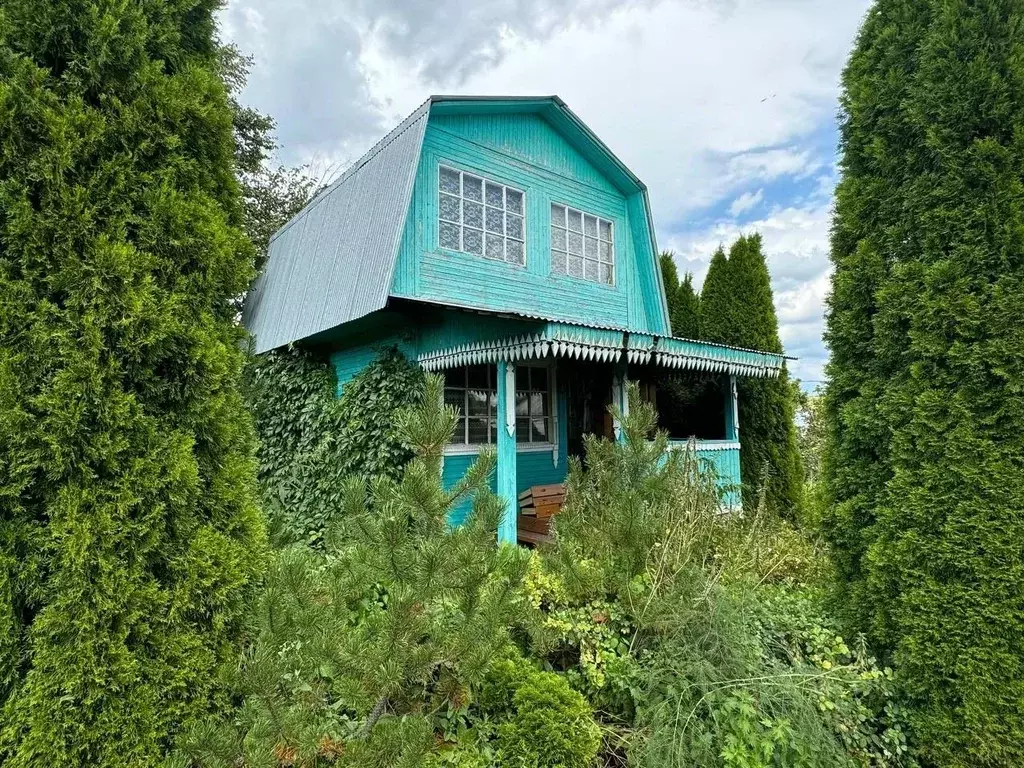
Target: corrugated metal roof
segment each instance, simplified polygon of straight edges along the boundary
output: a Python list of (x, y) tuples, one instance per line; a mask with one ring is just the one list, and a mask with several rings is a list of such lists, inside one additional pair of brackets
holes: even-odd
[(247, 296), (242, 321), (253, 336), (256, 354), (320, 333), (383, 308), (387, 302), (397, 252), (408, 209), (430, 106), (427, 101), (354, 164), (338, 181), (309, 204), (272, 238), (265, 269)]
[[(646, 187), (557, 96), (528, 97), (506, 96), (433, 96), (371, 149), (331, 187), (315, 199), (272, 238), (265, 269), (247, 295), (242, 321), (253, 337), (256, 354), (316, 335), (386, 306), (430, 110), (433, 104), (512, 102), (541, 106), (560, 117), (561, 127), (593, 145), (624, 182), (642, 191), (653, 246), (654, 230)], [(651, 255), (659, 288), (661, 281), (656, 245)], [(661, 307), (666, 324), (669, 320), (663, 289)]]

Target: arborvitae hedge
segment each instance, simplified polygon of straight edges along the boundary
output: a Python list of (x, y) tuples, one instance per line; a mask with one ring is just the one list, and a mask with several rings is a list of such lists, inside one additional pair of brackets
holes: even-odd
[[(777, 379), (741, 378), (738, 383), (742, 478), (745, 504), (753, 506), (763, 488), (769, 507), (788, 514), (800, 504), (802, 497), (802, 469), (795, 428), (795, 401), (786, 371)], [(714, 254), (701, 296), (701, 332), (705, 340), (778, 353), (783, 351), (774, 307), (769, 275), (759, 234), (739, 238), (732, 246), (727, 259), (722, 248)]]
[(699, 321), (700, 339), (713, 340), (738, 337), (740, 333), (738, 320), (734, 318), (738, 305), (733, 299), (732, 276), (724, 249), (721, 245), (713, 255), (702, 288), (700, 297), (701, 309)]
[(841, 132), (842, 166), (832, 250), (836, 276), (828, 315), (828, 340), (833, 352), (826, 406), (830, 432), (825, 473), (834, 510), (826, 523), (837, 552), (850, 614), (894, 660), (913, 707), (912, 718), (927, 761), (940, 766), (1019, 766), (1024, 740), (1024, 431), (1024, 340), (1020, 315), (1024, 306), (1024, 8), (1018, 0), (880, 0), (870, 11), (844, 75)]
[[(659, 260), (663, 285), (667, 303), (670, 320), (671, 322), (676, 311), (678, 298), (679, 280), (677, 268), (672, 253), (668, 251), (660, 253)], [(672, 329), (674, 334), (674, 323)]]
[(699, 300), (692, 284), (692, 274), (686, 273), (682, 281), (679, 280), (673, 252), (663, 252), (660, 256), (660, 264), (670, 318), (672, 336), (694, 339), (699, 338)]
[(252, 248), (243, 235), (233, 164), (232, 118), (213, 40), (215, 2), (106, 2), (6, 0), (0, 6), (0, 762), (7, 767), (152, 765), (173, 733), (217, 703), (217, 671), (234, 662), (250, 581), (260, 568), (263, 528), (255, 496), (252, 426), (237, 389), (244, 353), (232, 303), (252, 277)]
[(678, 287), (675, 310), (671, 315), (673, 335), (679, 337), (693, 339), (698, 339), (700, 332), (700, 299), (693, 286), (693, 273), (686, 273)]

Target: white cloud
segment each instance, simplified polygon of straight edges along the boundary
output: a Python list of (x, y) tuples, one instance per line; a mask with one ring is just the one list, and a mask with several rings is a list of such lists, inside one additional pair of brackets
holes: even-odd
[[(247, 99), (278, 119), (286, 160), (350, 161), (432, 93), (557, 94), (649, 185), (660, 244), (676, 249), (680, 268), (702, 277), (712, 251), (740, 231), (735, 218), (745, 213), (760, 217), (742, 228), (763, 232), (786, 349), (803, 357), (795, 372), (806, 379), (819, 379), (824, 353), (820, 340), (822, 303), (828, 284), (828, 230), (835, 171), (831, 150), (821, 150), (821, 136), (833, 130), (839, 73), (870, 0), (503, 0), (483, 4), (470, 0), (441, 0), (429, 6), (413, 0), (348, 0), (343, 5), (310, 0), (231, 0), (222, 17), (227, 35), (258, 58)], [(810, 198), (779, 197), (788, 180), (818, 183)], [(731, 218), (706, 225), (708, 207), (731, 213)]]
[(755, 192), (745, 192), (733, 201), (729, 209), (731, 215), (735, 217), (750, 210), (760, 204), (764, 198), (764, 194), (763, 189), (759, 189)]
[(742, 191), (753, 180), (770, 180), (783, 175), (804, 176), (818, 171), (829, 158), (815, 157), (806, 146), (806, 138), (833, 121), (839, 74), (858, 23), (871, 0), (734, 0), (728, 3), (688, 2), (621, 7), (596, 24), (574, 23), (542, 40), (524, 38), (507, 29), (497, 42), (504, 53), (494, 67), (473, 72), (460, 82), (435, 82), (390, 56), (382, 42), (369, 39), (360, 60), (374, 94), (387, 94), (392, 122), (413, 109), (428, 92), (535, 94), (558, 93), (650, 187), (657, 222), (664, 227), (703, 207)]
[(824, 302), (830, 286), (829, 233), (831, 218), (831, 199), (816, 198), (802, 206), (777, 208), (761, 219), (738, 226), (734, 220), (723, 220), (701, 231), (669, 238), (665, 245), (675, 251), (680, 270), (695, 272), (695, 284), (702, 284), (711, 253), (722, 244), (727, 248), (739, 235), (757, 231), (762, 234), (766, 258), (771, 274), (781, 337), (787, 353), (800, 358), (791, 368), (792, 374), (806, 381), (822, 381), (826, 356), (822, 343)]

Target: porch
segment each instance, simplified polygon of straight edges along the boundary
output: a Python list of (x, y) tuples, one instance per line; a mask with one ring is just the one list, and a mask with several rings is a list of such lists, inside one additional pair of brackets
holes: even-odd
[[(620, 426), (607, 409), (613, 403), (627, 414), (626, 382), (638, 381), (643, 395), (659, 409), (659, 427), (669, 432), (673, 447), (681, 449), (694, 439), (698, 457), (717, 478), (724, 508), (739, 508), (740, 454), (736, 383), (740, 376), (777, 376), (783, 364), (783, 356), (693, 341), (559, 323), (546, 322), (535, 333), (502, 339), (471, 342), (421, 353), (418, 360), (425, 369), (445, 374), (445, 400), (462, 414), (452, 444), (447, 447), (442, 478), (448, 487), (460, 479), (484, 444), (496, 445), (498, 458), (494, 489), (505, 502), (506, 514), (498, 536), (504, 541), (515, 542), (518, 495), (531, 487), (564, 482), (569, 458), (582, 452), (584, 435), (593, 434), (621, 440)], [(452, 524), (460, 523), (469, 507), (468, 502), (454, 512)]]

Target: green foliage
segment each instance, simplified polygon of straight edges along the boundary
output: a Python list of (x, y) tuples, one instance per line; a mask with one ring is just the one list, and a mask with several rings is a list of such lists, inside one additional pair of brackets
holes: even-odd
[(396, 413), (420, 400), (423, 387), (422, 372), (393, 347), (382, 351), (368, 366), (345, 385), (340, 400), (336, 394), (336, 380), (331, 363), (307, 352), (293, 349), (258, 356), (249, 364), (247, 396), (259, 438), (259, 481), (276, 535), (285, 542), (300, 541), (319, 546), (332, 517), (341, 508), (347, 479), (355, 475), (368, 481), (379, 476), (397, 478), (413, 453), (400, 437)]
[[(744, 505), (754, 505), (763, 488), (769, 508), (783, 514), (790, 514), (799, 509), (802, 498), (803, 473), (797, 441), (795, 422), (795, 404), (786, 371), (778, 379), (759, 379), (743, 378), (738, 382), (740, 432)], [(779, 335), (769, 276), (759, 234), (741, 237), (733, 244), (727, 259), (721, 247), (713, 257), (701, 296), (701, 339), (778, 353), (783, 351)]]
[(700, 299), (693, 285), (693, 277), (692, 273), (687, 272), (680, 283), (677, 295), (676, 311), (672, 315), (672, 330), (674, 336), (691, 339), (700, 339)]
[(216, 681), (217, 671), (235, 657), (251, 582), (261, 573), (264, 530), (256, 499), (253, 433), (238, 390), (244, 345), (231, 301), (245, 291), (253, 274), (253, 249), (245, 237), (233, 156), (232, 116), (214, 37), (214, 2), (132, 3), (8, 0), (0, 8), (0, 375), (0, 761), (6, 766), (151, 765), (175, 731), (223, 703)]
[(231, 44), (220, 49), (220, 60), (222, 76), (229, 88), (229, 100), (232, 111), (235, 142), (235, 168), (242, 194), (243, 214), (242, 226), (256, 248), (255, 266), (258, 272), (263, 267), (271, 237), (312, 199), (322, 185), (310, 175), (308, 166), (293, 168), (272, 165), (271, 160), (277, 148), (274, 132), (276, 126), (273, 118), (239, 102), (238, 97), (245, 86), (253, 59), (243, 55)]
[(664, 436), (649, 440), (656, 416), (633, 387), (623, 442), (589, 440), (586, 464), (571, 465), (565, 507), (556, 519), (554, 547), (533, 561), (526, 584), (532, 614), (529, 628), (530, 650), (591, 700), (603, 722), (605, 764), (629, 763), (641, 766), (910, 766), (891, 674), (846, 647), (806, 583), (824, 581), (823, 556), (789, 525), (756, 515), (721, 516), (716, 486), (689, 452), (662, 456)]
[(700, 295), (700, 339), (733, 344), (739, 343), (725, 340), (743, 337), (744, 324), (740, 315), (740, 306), (735, 297), (734, 280), (724, 248), (720, 246), (712, 256)]
[(686, 273), (682, 281), (679, 280), (673, 252), (663, 252), (659, 259), (669, 312), (672, 336), (694, 339), (699, 338), (699, 299), (692, 285), (692, 274)]
[(659, 256), (659, 264), (661, 272), (663, 286), (666, 298), (670, 320), (674, 316), (677, 305), (679, 286), (679, 281), (678, 272), (672, 251), (664, 251)]
[(601, 744), (601, 735), (586, 699), (569, 687), (565, 680), (551, 672), (539, 672), (526, 668), (523, 673), (502, 671), (496, 684), (500, 693), (511, 694), (511, 711), (507, 713), (507, 719), (498, 726), (497, 765), (512, 768), (529, 765), (539, 768), (588, 768), (593, 765)]
[(800, 394), (798, 400), (799, 423), (798, 428), (798, 441), (806, 483), (817, 484), (821, 479), (821, 467), (826, 438), (826, 428), (823, 399), (819, 389), (810, 394)]
[(841, 599), (851, 623), (868, 633), (875, 647), (889, 655), (912, 704), (911, 717), (927, 762), (941, 766), (1018, 765), (1024, 736), (1024, 603), (1019, 585), (1024, 572), (1024, 485), (1020, 482), (1024, 449), (1024, 401), (1020, 312), (1024, 297), (1024, 8), (1011, 0), (968, 2), (883, 0), (871, 8), (843, 76), (840, 179), (831, 254), (835, 269), (827, 321), (832, 356), (825, 407), (829, 431), (825, 470), (830, 507), (825, 523), (842, 579)]
[(789, 663), (814, 670), (813, 689), (817, 704), (832, 732), (838, 736), (845, 752), (857, 766), (880, 768), (884, 766), (915, 766), (917, 761), (909, 754), (907, 738), (907, 716), (892, 669), (881, 667), (868, 655), (862, 637), (851, 649), (840, 633), (838, 623), (825, 612), (820, 594), (817, 590), (788, 583), (771, 584), (762, 591), (761, 628), (767, 647), (773, 648)]
[(702, 471), (693, 451), (669, 451), (666, 434), (654, 431), (658, 419), (652, 404), (642, 401), (636, 384), (629, 384), (629, 416), (622, 419), (624, 441), (611, 441), (591, 435), (585, 438), (586, 466), (570, 458), (566, 504), (553, 523), (555, 546), (549, 558), (552, 570), (561, 578), (570, 600), (614, 599), (623, 606), (638, 634), (653, 633), (687, 588), (684, 572), (700, 568), (707, 551), (708, 522), (720, 510), (714, 474)]
[[(498, 546), (495, 533), (502, 513), (501, 501), (488, 489), (495, 456), (484, 452), (456, 487), (446, 492), (439, 481), (442, 452), (456, 425), (456, 411), (442, 404), (443, 380), (431, 375), (421, 405), (399, 412), (396, 421), (401, 438), (416, 454), (397, 481), (381, 474), (368, 484), (356, 477), (346, 485), (341, 514), (323, 552), (297, 545), (280, 553), (257, 609), (253, 645), (243, 661), (235, 686), (245, 703), (231, 721), (216, 721), (190, 731), (175, 764), (198, 766), (267, 765), (419, 765), (435, 747), (435, 734), (444, 731), (452, 713), (464, 709), (495, 658), (499, 658), (509, 643), (508, 629), (520, 609), (527, 554), (513, 546)], [(451, 509), (469, 495), (473, 506), (466, 523), (455, 529), (447, 524)]]

